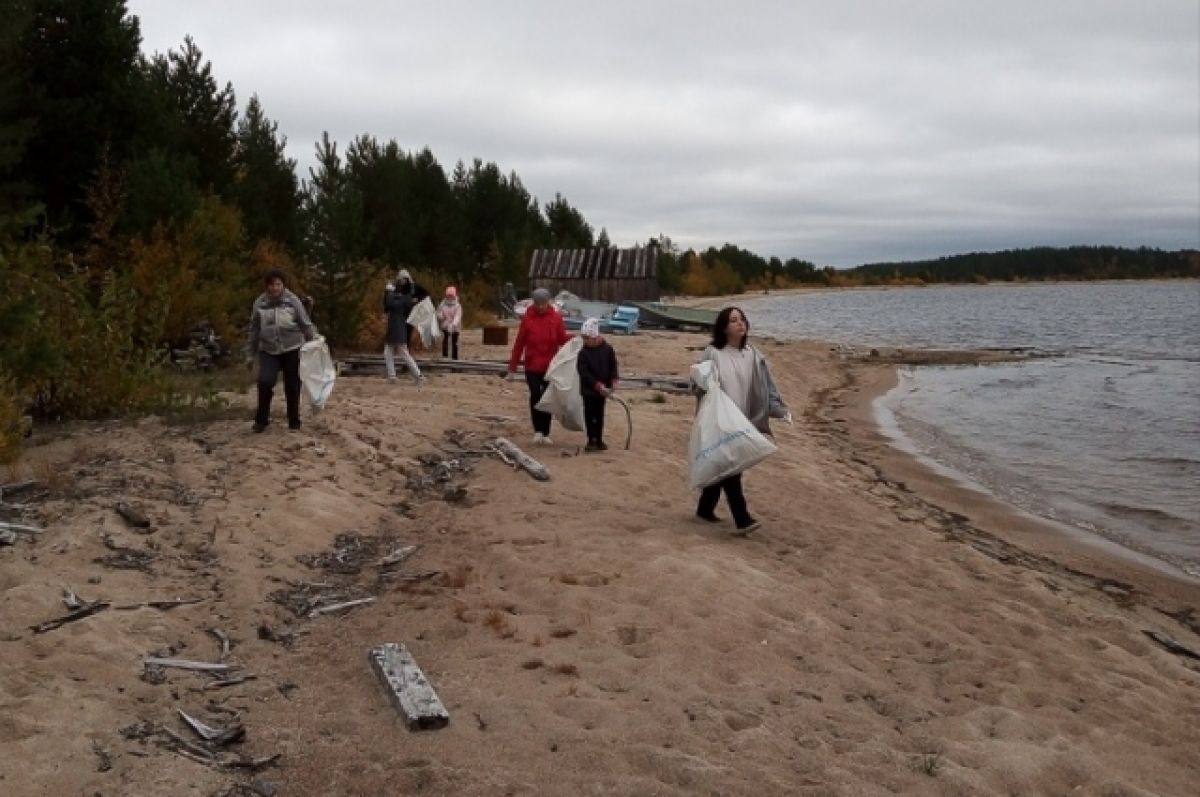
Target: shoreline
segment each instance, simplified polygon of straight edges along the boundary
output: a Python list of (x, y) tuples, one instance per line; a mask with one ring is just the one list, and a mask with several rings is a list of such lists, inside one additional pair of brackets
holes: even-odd
[(1126, 547), (1113, 540), (1042, 517), (1005, 502), (981, 486), (975, 485), (964, 477), (940, 472), (916, 452), (901, 449), (879, 422), (876, 405), (898, 382), (897, 364), (888, 363), (873, 364), (862, 360), (846, 366), (849, 384), (832, 399), (842, 407), (826, 405), (834, 422), (847, 425), (852, 450), (848, 456), (866, 458), (879, 472), (881, 477), (905, 486), (922, 499), (1037, 557), (1043, 557), (1065, 568), (1090, 574), (1098, 579), (1132, 585), (1137, 591), (1182, 600), (1195, 600), (1200, 593), (1200, 580), (1166, 561)]

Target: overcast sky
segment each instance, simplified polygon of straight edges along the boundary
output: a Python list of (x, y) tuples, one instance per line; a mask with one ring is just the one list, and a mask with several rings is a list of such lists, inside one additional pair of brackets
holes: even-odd
[(178, 49), (185, 35), (193, 36), (221, 82), (232, 81), (241, 109), (256, 92), (306, 178), (315, 143), (326, 129), (342, 148), (361, 132), (414, 149), (428, 146), (449, 173), (458, 159), (483, 158), (515, 172), (544, 205), (557, 191), (624, 247), (662, 233), (685, 247), (734, 243), (762, 254), (839, 266), (1037, 245), (1104, 244), (1200, 247), (1200, 2), (1196, 0), (1079, 0), (787, 2), (530, 1), (318, 2), (307, 0), (129, 0), (149, 53)]

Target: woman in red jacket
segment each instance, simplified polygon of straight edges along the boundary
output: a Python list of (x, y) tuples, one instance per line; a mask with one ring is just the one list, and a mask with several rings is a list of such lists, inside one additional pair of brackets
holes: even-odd
[(534, 431), (533, 440), (534, 445), (548, 445), (552, 443), (549, 436), (552, 416), (535, 408), (547, 386), (545, 376), (551, 361), (561, 346), (567, 342), (568, 338), (562, 316), (551, 304), (549, 291), (539, 287), (532, 294), (532, 304), (523, 316), (508, 364), (508, 378), (515, 379), (517, 366), (524, 358), (525, 374), (530, 394), (530, 412)]

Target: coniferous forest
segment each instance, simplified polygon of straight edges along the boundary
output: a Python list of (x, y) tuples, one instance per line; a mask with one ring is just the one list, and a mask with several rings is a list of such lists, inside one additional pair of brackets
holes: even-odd
[[(535, 248), (608, 246), (610, 240), (560, 194), (544, 204), (524, 186), (519, 175), (481, 157), (446, 168), (428, 148), (408, 149), (365, 133), (345, 143), (324, 136), (313, 144), (316, 163), (302, 179), (285, 151), (286, 137), (252, 89), (221, 82), (199, 43), (188, 38), (166, 54), (144, 53), (138, 22), (122, 0), (0, 0), (0, 252), (0, 459), (14, 451), (22, 418), (91, 418), (203, 400), (194, 385), (182, 391), (168, 360), (203, 327), (236, 347), (262, 273), (277, 267), (292, 275), (294, 290), (314, 298), (314, 320), (334, 346), (378, 346), (379, 293), (388, 275), (406, 266), (428, 285), (459, 284), (471, 319), (484, 319), (501, 284), (524, 286), (530, 256)], [(844, 272), (797, 259), (764, 258), (730, 243), (700, 252), (682, 251), (666, 235), (640, 243), (659, 247), (659, 280), (664, 292), (710, 295), (773, 287), (1063, 278), (1077, 279), (1200, 275), (1197, 253), (1085, 247), (964, 255), (921, 263), (873, 264)]]

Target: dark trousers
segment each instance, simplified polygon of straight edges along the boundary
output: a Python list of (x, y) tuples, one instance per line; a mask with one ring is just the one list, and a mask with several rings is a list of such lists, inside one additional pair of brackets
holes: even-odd
[(282, 369), (289, 425), (299, 425), (299, 409), (301, 386), (299, 371), (300, 353), (298, 348), (277, 355), (259, 351), (258, 404), (255, 419), (256, 423), (265, 426), (269, 421), (271, 403), (278, 374)]
[(458, 351), (459, 331), (453, 332), (443, 332), (442, 341), (442, 357), (445, 358), (451, 355), (449, 352), (452, 350), (452, 358), (456, 361), (459, 357)]
[(742, 485), (742, 475), (739, 473), (703, 489), (700, 496), (697, 513), (706, 516), (711, 516), (714, 512), (719, 500), (721, 492), (723, 489), (736, 526), (740, 528), (749, 525), (753, 520), (748, 511)]
[(602, 442), (603, 438), (606, 397), (597, 395), (588, 395), (583, 395), (584, 417), (587, 436), (589, 441)]
[(551, 426), (552, 414), (535, 409), (536, 405), (541, 399), (548, 385), (542, 373), (525, 373), (526, 379), (530, 393), (530, 407), (531, 419), (534, 431), (549, 436)]

